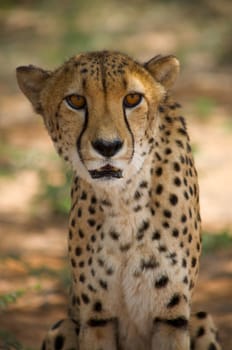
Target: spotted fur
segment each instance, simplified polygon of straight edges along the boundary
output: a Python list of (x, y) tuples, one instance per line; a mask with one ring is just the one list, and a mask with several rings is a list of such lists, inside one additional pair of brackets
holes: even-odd
[[(143, 65), (120, 53), (103, 51), (83, 54), (73, 57), (54, 72), (45, 71), (34, 66), (18, 67), (17, 74), (19, 85), (38, 113), (42, 114), (45, 124), (58, 152), (72, 167), (74, 174), (71, 196), (72, 204), (69, 220), (68, 250), (72, 276), (72, 286), (70, 298), (69, 319), (59, 322), (52, 327), (43, 344), (43, 349), (118, 350), (185, 350), (190, 349), (211, 350), (220, 349), (215, 336), (215, 330), (211, 318), (205, 317), (204, 321), (201, 313), (190, 317), (192, 295), (198, 273), (201, 248), (198, 182), (185, 121), (181, 114), (180, 105), (171, 98), (169, 91), (179, 71), (179, 63), (174, 56), (158, 56)], [(81, 108), (74, 103), (81, 100)]]

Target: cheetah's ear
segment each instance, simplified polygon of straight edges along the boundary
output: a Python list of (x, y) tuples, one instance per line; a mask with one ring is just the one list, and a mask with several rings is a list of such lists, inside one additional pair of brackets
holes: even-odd
[(21, 66), (16, 69), (16, 75), (19, 87), (32, 104), (36, 112), (40, 114), (42, 113), (42, 109), (40, 101), (40, 94), (42, 90), (46, 83), (47, 79), (51, 76), (51, 72), (43, 70), (43, 69), (30, 65), (28, 66)]
[(153, 58), (147, 62), (144, 66), (150, 73), (154, 78), (156, 80), (160, 83), (167, 89), (171, 88), (173, 85), (179, 72), (179, 62), (176, 57), (171, 55), (167, 56), (163, 56), (159, 55)]

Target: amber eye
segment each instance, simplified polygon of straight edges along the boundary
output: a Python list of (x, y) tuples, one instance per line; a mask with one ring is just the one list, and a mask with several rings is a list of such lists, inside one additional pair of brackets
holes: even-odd
[(124, 107), (128, 108), (132, 108), (139, 104), (141, 101), (143, 96), (141, 95), (143, 94), (137, 93), (131, 93), (125, 96), (123, 101)]
[(85, 97), (75, 94), (74, 94), (67, 96), (65, 99), (68, 104), (71, 108), (79, 110), (80, 109), (84, 109), (86, 106), (86, 101)]

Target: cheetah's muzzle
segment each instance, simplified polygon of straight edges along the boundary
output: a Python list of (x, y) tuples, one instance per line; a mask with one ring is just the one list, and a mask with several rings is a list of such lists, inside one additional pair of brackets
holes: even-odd
[(89, 172), (92, 178), (95, 179), (109, 179), (116, 178), (118, 179), (123, 177), (122, 174), (122, 172), (123, 171), (108, 164), (98, 169), (90, 170)]

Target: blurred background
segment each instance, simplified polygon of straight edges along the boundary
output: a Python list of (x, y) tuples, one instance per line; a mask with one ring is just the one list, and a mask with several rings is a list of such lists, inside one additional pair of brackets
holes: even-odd
[(232, 313), (232, 124), (231, 74), (232, 70), (232, 0), (155, 0), (75, 0), (1, 0), (0, 5), (0, 251), (0, 348), (38, 349), (45, 332), (52, 323), (65, 315), (69, 276), (66, 255), (66, 238), (69, 201), (70, 174), (56, 155), (39, 116), (34, 114), (29, 103), (18, 89), (15, 77), (15, 67), (31, 63), (51, 70), (73, 55), (83, 51), (107, 49), (120, 50), (144, 62), (156, 54), (175, 54), (181, 62), (181, 73), (173, 93), (183, 106), (183, 115), (186, 116), (199, 175), (201, 194), (201, 207), (203, 223), (203, 255), (199, 281), (195, 296), (195, 307), (212, 312), (218, 324), (224, 349), (231, 349)]

